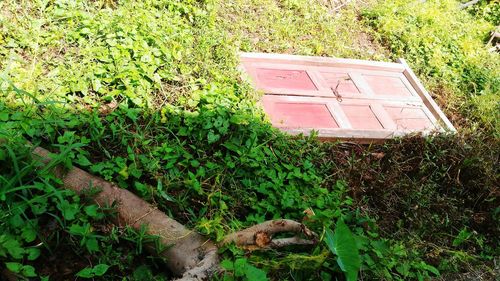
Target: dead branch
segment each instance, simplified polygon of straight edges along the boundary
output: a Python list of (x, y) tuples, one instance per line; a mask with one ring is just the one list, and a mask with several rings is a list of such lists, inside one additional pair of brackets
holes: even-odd
[[(230, 243), (234, 243), (238, 246), (247, 247), (251, 249), (274, 247), (274, 248), (290, 245), (310, 245), (314, 244), (317, 237), (317, 235), (302, 224), (292, 220), (282, 219), (274, 220), (267, 221), (229, 235), (221, 242), (221, 246)], [(285, 232), (289, 232), (299, 234), (304, 234), (307, 238), (314, 239), (312, 240), (306, 240), (298, 238), (272, 239), (272, 236), (277, 233), (282, 233)]]
[(208, 280), (212, 276), (218, 273), (220, 269), (219, 267), (219, 263), (217, 251), (217, 248), (213, 248), (206, 252), (203, 259), (193, 268), (184, 272), (181, 278), (175, 281), (197, 281)]
[(114, 100), (106, 104), (101, 105), (98, 110), (99, 114), (102, 115), (107, 115), (114, 111), (118, 107), (119, 103)]
[(476, 4), (482, 0), (473, 0), (468, 2), (467, 2), (460, 5), (460, 9), (464, 9), (468, 7)]
[[(171, 271), (183, 281), (197, 281), (206, 280), (220, 271), (218, 253), (218, 246), (207, 238), (187, 228), (175, 220), (169, 217), (152, 205), (130, 192), (100, 178), (92, 175), (76, 167), (71, 168), (67, 171), (60, 167), (55, 167), (51, 171), (55, 176), (62, 180), (63, 186), (79, 194), (84, 193), (90, 189), (97, 188), (100, 192), (93, 198), (96, 203), (102, 206), (116, 206), (117, 216), (114, 223), (122, 226), (126, 225), (138, 229), (142, 226), (147, 226), (147, 234), (159, 237), (161, 243), (165, 248), (160, 255), (166, 258), (166, 264)], [(268, 221), (228, 235), (220, 245), (235, 242), (239, 247), (252, 246), (257, 249), (264, 248), (277, 248), (296, 245), (312, 245), (316, 243), (317, 235), (302, 224), (292, 220), (282, 219)], [(40, 161), (46, 164), (51, 161), (50, 152), (42, 148), (38, 147), (33, 150), (34, 157), (38, 157)], [(284, 232), (296, 233), (295, 237), (288, 238), (272, 239), (272, 235)], [(150, 245), (146, 248), (156, 254), (156, 249)], [(302, 234), (311, 240), (301, 238), (296, 235)]]
[(303, 239), (299, 237), (292, 237), (290, 238), (285, 238), (273, 239), (269, 245), (272, 248), (280, 248), (288, 246), (311, 245), (313, 245), (317, 242), (313, 240)]
[[(100, 178), (94, 176), (76, 167), (74, 167), (65, 173), (62, 168), (56, 168), (52, 171), (58, 178), (62, 179), (64, 187), (74, 191), (79, 194), (83, 193), (91, 187), (97, 188), (101, 191), (93, 198), (100, 206), (107, 206), (116, 205), (118, 215), (115, 223), (122, 226), (128, 225), (138, 230), (144, 224), (148, 227), (147, 234), (158, 236), (162, 245), (167, 248), (160, 255), (166, 258), (167, 265), (174, 274), (180, 276), (199, 266), (200, 264), (205, 265), (209, 263), (214, 267), (219, 261), (215, 258), (205, 259), (206, 255), (217, 250), (216, 246), (206, 238), (199, 234), (190, 230), (129, 191), (121, 188)], [(50, 161), (49, 151), (39, 147), (34, 150), (34, 154), (41, 157), (41, 161), (46, 163)]]

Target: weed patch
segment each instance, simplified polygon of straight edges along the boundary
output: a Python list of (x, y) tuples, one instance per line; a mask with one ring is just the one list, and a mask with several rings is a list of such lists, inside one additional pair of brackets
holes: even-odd
[[(460, 112), (468, 122), (481, 122), (498, 134), (498, 122), (500, 82), (499, 77), (500, 61), (498, 54), (488, 52), (485, 46), (485, 41), (494, 26), (481, 18), (475, 18), (465, 11), (459, 9), (457, 1), (427, 1), (423, 3), (418, 2), (398, 1), (387, 2), (382, 1), (365, 10), (364, 15), (365, 20), (377, 30), (379, 40), (389, 47), (394, 57), (404, 57), (416, 72), (420, 74), (431, 90), (435, 90), (439, 101), (439, 94), (450, 93), (445, 96), (446, 102), (441, 102), (449, 112), (456, 111)], [(470, 127), (475, 125), (466, 125)]]
[[(249, 253), (230, 245), (220, 251), (227, 274), (214, 279), (285, 280), (342, 280), (359, 268), (358, 277), (368, 280), (421, 280), (458, 275), (471, 268), (481, 268), (486, 276), (494, 279), (494, 259), (499, 257), (498, 140), (494, 135), (498, 82), (497, 60), (479, 47), (491, 24), (455, 7), (456, 1), (428, 1), (422, 4), (380, 1), (366, 7), (359, 22), (357, 6), (350, 5), (335, 15), (321, 3), (306, 1), (178, 1), (152, 0), (144, 1), (29, 1), (23, 5), (11, 0), (0, 2), (0, 201), (0, 267), (20, 276), (65, 280), (77, 277), (114, 280), (169, 280), (161, 260), (143, 253), (143, 243), (156, 240), (142, 232), (110, 226), (114, 206), (93, 206), (90, 194), (81, 197), (64, 190), (47, 168), (56, 164), (75, 165), (134, 192), (177, 220), (217, 241), (230, 232), (272, 218), (287, 218), (302, 221), (321, 236), (315, 247)], [(322, 143), (313, 137), (289, 137), (272, 128), (255, 103), (257, 94), (238, 78), (236, 50), (261, 51), (381, 59), (405, 56), (432, 90), (449, 98), (447, 112), (463, 116), (463, 132), (454, 136), (412, 137), (369, 146), (346, 143)], [(60, 154), (56, 162), (41, 166), (33, 160), (26, 139)], [(378, 36), (369, 50), (358, 40), (362, 33)], [(354, 252), (353, 240), (360, 260), (345, 255), (345, 251)], [(98, 111), (102, 104), (117, 104), (107, 111)], [(350, 249), (333, 238), (348, 239)], [(394, 54), (390, 57), (380, 44), (387, 45)], [(347, 268), (344, 260), (353, 260)]]
[(248, 52), (270, 52), (306, 55), (331, 56), (346, 58), (357, 58), (381, 60), (387, 60), (387, 54), (380, 45), (367, 39), (366, 33), (370, 31), (357, 20), (358, 15), (355, 4), (338, 12), (331, 11), (330, 6), (321, 1), (286, 1), (264, 0), (221, 1), (217, 6), (219, 28), (227, 31), (231, 36), (231, 43), (238, 46), (240, 50)]

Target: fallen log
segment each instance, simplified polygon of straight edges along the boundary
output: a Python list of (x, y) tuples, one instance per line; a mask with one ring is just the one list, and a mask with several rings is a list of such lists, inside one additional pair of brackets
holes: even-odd
[[(276, 248), (293, 245), (315, 245), (317, 235), (299, 222), (284, 219), (267, 221), (243, 230), (230, 234), (218, 245), (199, 233), (189, 229), (126, 189), (120, 188), (112, 183), (90, 174), (79, 168), (73, 167), (67, 171), (61, 167), (49, 167), (52, 173), (62, 181), (64, 187), (80, 194), (92, 188), (100, 190), (93, 199), (99, 206), (116, 206), (117, 216), (114, 223), (120, 226), (130, 226), (137, 230), (146, 225), (147, 234), (159, 237), (159, 242), (166, 248), (159, 254), (166, 259), (166, 265), (174, 275), (179, 276), (181, 280), (205, 280), (220, 272), (218, 253), (217, 252), (220, 247), (233, 242), (238, 246), (253, 250), (269, 248)], [(50, 152), (38, 146), (33, 153), (39, 160), (46, 164), (51, 161)], [(304, 239), (297, 236), (289, 238), (272, 239), (273, 234), (288, 232), (305, 235), (309, 239)], [(146, 247), (155, 253), (155, 247)]]

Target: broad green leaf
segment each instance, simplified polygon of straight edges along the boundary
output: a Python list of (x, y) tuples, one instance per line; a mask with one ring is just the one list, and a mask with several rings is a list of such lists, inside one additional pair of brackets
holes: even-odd
[(8, 253), (15, 259), (21, 259), (23, 255), (25, 252), (25, 250), (23, 249), (18, 241), (13, 239), (10, 239), (3, 243), (3, 247), (7, 249)]
[(79, 165), (84, 167), (92, 165), (92, 164), (88, 159), (87, 157), (81, 154), (78, 154), (76, 160), (75, 158), (75, 163), (77, 163)]
[(405, 262), (400, 265), (396, 267), (397, 272), (401, 274), (402, 276), (407, 277), (409, 275), (410, 271), (411, 268), (409, 263)]
[(99, 251), (99, 246), (97, 241), (96, 238), (92, 237), (90, 238), (88, 238), (85, 243), (86, 247), (89, 251), (90, 252), (95, 252)]
[(5, 264), (8, 270), (15, 273), (20, 273), (20, 272), (22, 269), (23, 265), (19, 263), (15, 262), (7, 262)]
[(34, 267), (29, 265), (24, 265), (22, 271), (22, 275), (26, 277), (36, 277), (37, 275)]
[(153, 280), (153, 275), (147, 265), (141, 265), (135, 269), (133, 273), (133, 276), (134, 280)]
[(335, 233), (328, 229), (326, 231), (325, 237), (325, 241), (330, 250), (337, 256), (337, 262), (339, 266), (345, 273), (347, 281), (353, 281), (357, 280), (358, 272), (361, 266), (361, 261), (358, 249), (356, 245), (356, 240), (354, 236), (342, 219), (339, 219), (336, 225)]
[(421, 267), (425, 269), (430, 272), (431, 272), (437, 276), (440, 276), (440, 273), (438, 269), (430, 265), (429, 265), (422, 261), (421, 263)]
[(39, 249), (35, 248), (30, 248), (25, 251), (28, 253), (28, 260), (32, 261), (37, 259), (40, 255), (40, 253), (41, 253)]
[(234, 269), (234, 265), (232, 261), (227, 259), (224, 259), (221, 263), (221, 267), (225, 269), (226, 270), (232, 270)]
[(85, 213), (91, 217), (97, 217), (98, 213), (98, 206), (96, 205), (91, 205), (84, 207), (84, 209)]
[(209, 145), (210, 144), (215, 142), (219, 140), (220, 138), (220, 136), (214, 133), (213, 130), (210, 130), (207, 136), (208, 140)]
[(19, 228), (20, 228), (25, 225), (25, 221), (20, 217), (22, 216), (15, 214), (17, 215), (12, 216), (9, 221), (12, 227)]
[(128, 179), (129, 175), (128, 171), (128, 167), (126, 166), (125, 166), (117, 173), (119, 174), (126, 179)]
[(85, 236), (87, 233), (88, 232), (88, 228), (86, 226), (82, 226), (77, 224), (72, 224), (69, 229), (70, 233), (74, 235), (76, 235)]
[(57, 206), (61, 211), (64, 218), (68, 220), (72, 220), (75, 219), (75, 215), (77, 214), (79, 210), (79, 206), (76, 204), (72, 204), (70, 203), (66, 200), (62, 200)]
[(244, 276), (245, 272), (244, 273), (244, 269), (247, 263), (246, 259), (242, 258), (238, 258), (240, 259), (236, 259), (234, 263), (234, 272), (235, 276), (239, 277)]
[(459, 246), (464, 242), (468, 240), (472, 235), (473, 234), (466, 229), (468, 228), (463, 228), (457, 236), (453, 241), (452, 244), (454, 247), (458, 247)]
[(140, 112), (140, 110), (138, 109), (127, 109), (126, 112), (126, 116), (130, 118), (132, 121), (136, 121)]
[(110, 267), (106, 264), (99, 264), (95, 266), (94, 265), (93, 272), (95, 275), (96, 276), (101, 276), (105, 274), (109, 268)]
[[(235, 276), (240, 277), (246, 276), (246, 280), (253, 281), (267, 281), (268, 279), (266, 275), (266, 272), (248, 263), (247, 259), (243, 258), (238, 258), (234, 263), (233, 267)], [(225, 263), (228, 267), (231, 262), (229, 261), (228, 261)]]
[(101, 81), (98, 79), (93, 79), (92, 82), (92, 87), (94, 91), (99, 92), (99, 89), (100, 91), (102, 84), (101, 86)]
[(9, 114), (6, 112), (0, 112), (0, 121), (8, 121), (9, 118)]
[(29, 226), (24, 227), (22, 231), (21, 237), (28, 243), (34, 241), (36, 237), (36, 232), (32, 227), (28, 225)]
[(265, 281), (269, 280), (266, 275), (266, 272), (249, 264), (247, 264), (244, 271), (245, 271), (245, 275), (249, 281)]
[(95, 276), (92, 268), (88, 268), (88, 267), (83, 269), (76, 274), (76, 276), (83, 278), (91, 278)]

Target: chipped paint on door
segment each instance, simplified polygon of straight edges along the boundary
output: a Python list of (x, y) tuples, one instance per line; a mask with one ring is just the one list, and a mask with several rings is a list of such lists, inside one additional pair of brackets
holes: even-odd
[(434, 130), (454, 130), (453, 126), (440, 110), (405, 63), (392, 63), (270, 54), (243, 53), (241, 57), (242, 69), (246, 72), (256, 88), (264, 93), (262, 104), (272, 123), (276, 127), (293, 134), (302, 133), (308, 134), (312, 130), (319, 131), (319, 137), (366, 140), (383, 139), (415, 132), (427, 133)]

